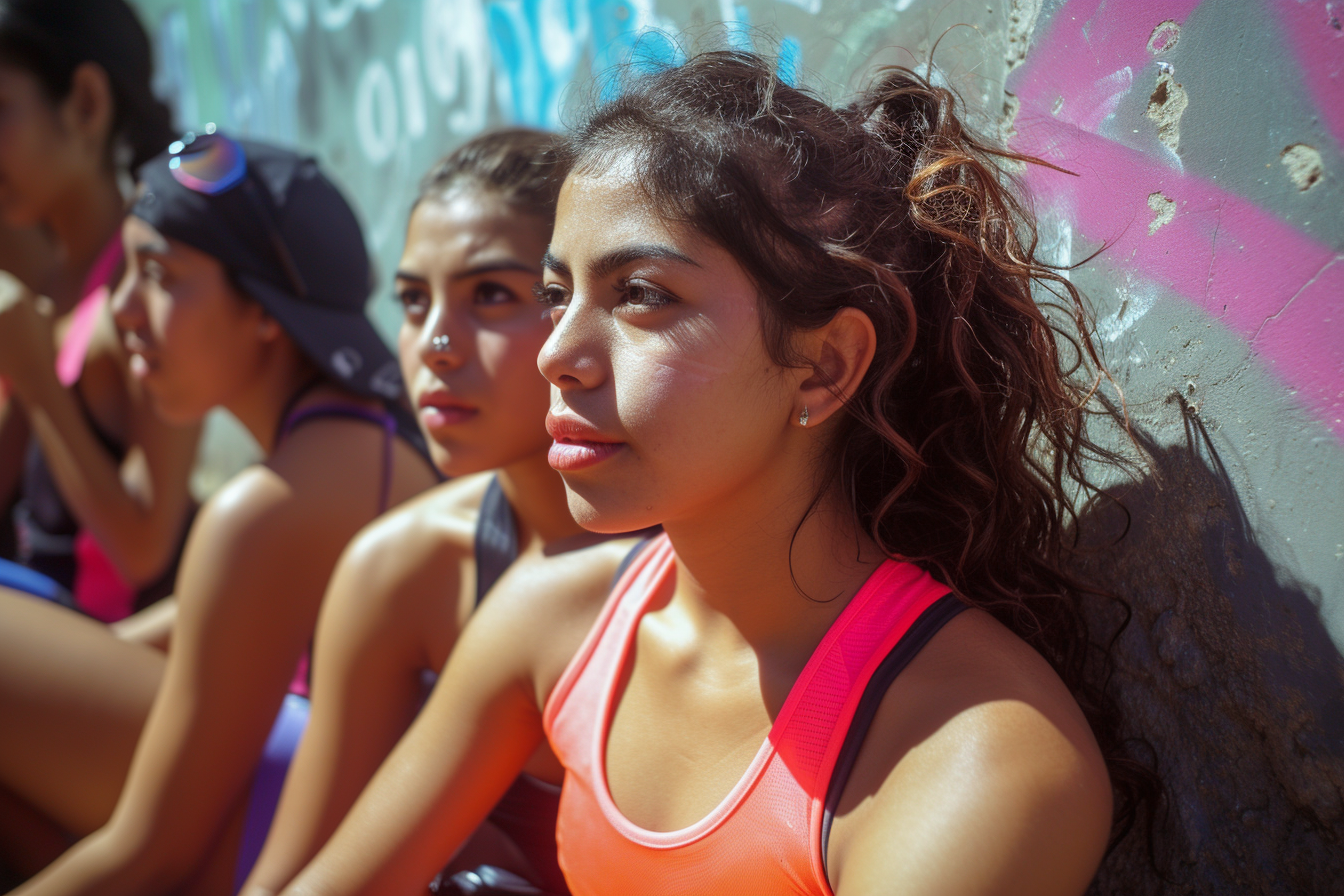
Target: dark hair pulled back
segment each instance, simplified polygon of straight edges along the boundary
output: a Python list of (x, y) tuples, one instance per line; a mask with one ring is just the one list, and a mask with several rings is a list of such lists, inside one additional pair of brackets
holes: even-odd
[(421, 181), (415, 205), (429, 198), (435, 198), (462, 186), (470, 186), (496, 195), (518, 211), (550, 221), (554, 219), (559, 190), (567, 170), (563, 137), (543, 131), (519, 128), (510, 128), (487, 132), (464, 143), (435, 164)]
[(53, 104), (64, 99), (71, 91), (75, 69), (85, 62), (96, 62), (108, 75), (115, 104), (108, 153), (121, 143), (130, 150), (125, 161), (132, 172), (165, 149), (174, 138), (170, 110), (151, 91), (153, 65), (150, 41), (137, 16), (124, 0), (0, 0), (0, 63), (20, 68), (34, 75)]
[[(793, 349), (793, 332), (822, 326), (845, 306), (866, 312), (878, 334), (876, 355), (836, 432), (825, 489), (838, 487), (862, 525), (881, 548), (931, 569), (969, 603), (991, 613), (1046, 657), (1079, 701), (1107, 758), (1117, 798), (1117, 839), (1157, 789), (1152, 773), (1126, 758), (1115, 707), (1103, 685), (1109, 650), (1091, 644), (1081, 607), (1083, 593), (1097, 593), (1065, 571), (1077, 496), (1098, 494), (1083, 465), (1088, 458), (1121, 464), (1121, 459), (1088, 439), (1085, 425), (1093, 382), (1077, 380), (1085, 360), (1102, 371), (1080, 295), (1065, 276), (1037, 258), (1034, 220), (1018, 196), (1005, 164), (1037, 161), (994, 146), (964, 125), (955, 95), (907, 68), (884, 68), (857, 101), (840, 109), (781, 81), (765, 58), (736, 50), (698, 54), (678, 67), (632, 77), (576, 129), (572, 144), (576, 171), (601, 172), (617, 157), (633, 160), (641, 188), (664, 217), (708, 237), (731, 253), (758, 287), (765, 342), (774, 361), (785, 366), (807, 366)], [(1038, 288), (1053, 293), (1075, 332), (1057, 329), (1032, 296)], [(1062, 358), (1058, 340), (1073, 346), (1072, 359)]]

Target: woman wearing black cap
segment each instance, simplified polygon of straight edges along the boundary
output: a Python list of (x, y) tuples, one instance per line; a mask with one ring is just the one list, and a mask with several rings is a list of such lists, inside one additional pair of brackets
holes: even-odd
[[(0, 509), (7, 510), (18, 491), (14, 514), (19, 562), (51, 580), (51, 588), (97, 618), (110, 622), (167, 593), (191, 505), (187, 484), (199, 428), (170, 426), (155, 416), (140, 385), (131, 376), (107, 306), (107, 295), (122, 267), (119, 230), (132, 184), (131, 172), (173, 140), (168, 111), (150, 92), (151, 44), (124, 0), (5, 0), (0, 6), (0, 218), (21, 237), (51, 244), (60, 276), (34, 278), (32, 269), (0, 273), (0, 380), (0, 445), (11, 449), (0, 453)], [(0, 562), (0, 585), (21, 572)], [(49, 296), (50, 304), (36, 300), (34, 291)]]
[(27, 894), (153, 893), (197, 885), (204, 892), (229, 892), (250, 783), (283, 699), (307, 646), (324, 588), (336, 559), (355, 532), (380, 512), (429, 486), (435, 480), (410, 413), (402, 404), (397, 364), (362, 313), (370, 278), (367, 257), (354, 214), (313, 161), (271, 147), (210, 134), (186, 137), (141, 170), (144, 190), (123, 230), (129, 270), (112, 302), (134, 375), (165, 419), (195, 421), (213, 406), (225, 406), (249, 429), (269, 458), (235, 477), (203, 508), (192, 527), (175, 591), (180, 607), (169, 656), (115, 639), (106, 629), (43, 602), (0, 594), (0, 714), (7, 732), (0, 740), (0, 785), (82, 839), (22, 890)]

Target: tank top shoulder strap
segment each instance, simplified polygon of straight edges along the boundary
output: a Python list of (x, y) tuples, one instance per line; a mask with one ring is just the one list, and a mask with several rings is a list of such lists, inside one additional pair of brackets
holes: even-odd
[(951, 593), (947, 593), (928, 606), (890, 650), (869, 679), (863, 691), (838, 753), (827, 789), (823, 812), (820, 845), (822, 865), (826, 866), (830, 828), (837, 808), (867, 733), (889, 687), (932, 637), (968, 606)]
[[(343, 418), (364, 421), (381, 427), (384, 433), (383, 458), (378, 508), (379, 514), (386, 510), (390, 501), (393, 465), (393, 441), (398, 431), (397, 420), (385, 406), (376, 410), (351, 402), (339, 402), (318, 403), (287, 411), (282, 419), (276, 441), (277, 446), (303, 423), (319, 418)], [(295, 403), (310, 387), (306, 387), (298, 392), (290, 404)]]
[(480, 604), (488, 591), (511, 564), (517, 559), (519, 550), (516, 518), (497, 476), (492, 476), (481, 502), (474, 538), (474, 554), (476, 566), (476, 606)]
[[(661, 534), (641, 544), (613, 587), (601, 612), (548, 698), (543, 713), (543, 721), (548, 733), (578, 680), (599, 650), (606, 653), (622, 649), (630, 629), (637, 625), (645, 607), (663, 584), (673, 575), (675, 568), (675, 555), (667, 535)], [(597, 712), (597, 705), (573, 705), (569, 708), (585, 715)]]

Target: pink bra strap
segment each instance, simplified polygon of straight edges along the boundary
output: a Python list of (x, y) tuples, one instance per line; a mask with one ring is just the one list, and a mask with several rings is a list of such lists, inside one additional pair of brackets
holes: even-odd
[(104, 286), (84, 296), (72, 313), (70, 323), (56, 358), (56, 374), (61, 384), (68, 389), (79, 380), (99, 315), (108, 300), (108, 289)]
[(82, 298), (72, 313), (70, 324), (57, 355), (56, 370), (58, 380), (68, 389), (79, 380), (99, 315), (110, 295), (109, 284), (123, 258), (123, 247), (119, 234), (106, 245), (90, 270), (83, 285)]

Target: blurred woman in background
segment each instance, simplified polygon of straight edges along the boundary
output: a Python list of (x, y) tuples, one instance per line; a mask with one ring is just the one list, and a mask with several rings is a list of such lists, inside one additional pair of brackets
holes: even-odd
[(0, 789), (80, 840), (19, 891), (31, 894), (134, 894), (232, 891), (251, 781), (288, 687), (304, 690), (301, 668), (332, 567), (352, 536), (377, 515), (438, 481), (404, 399), (397, 363), (363, 313), (370, 281), (367, 252), (354, 213), (313, 160), (267, 145), (210, 133), (187, 136), (141, 169), (144, 189), (122, 230), (128, 270), (112, 302), (133, 375), (165, 420), (193, 424), (216, 405), (228, 409), (263, 447), (267, 460), (236, 475), (205, 505), (193, 523), (174, 591), (179, 607), (169, 654), (115, 637), (107, 627), (23, 594), (0, 593)]
[[(188, 484), (199, 432), (197, 424), (173, 425), (155, 415), (141, 383), (132, 376), (108, 307), (108, 292), (123, 271), (120, 228), (134, 186), (131, 172), (173, 140), (168, 111), (150, 91), (151, 50), (144, 30), (124, 0), (3, 0), (0, 4), (0, 215), (12, 229), (36, 228), (54, 245), (59, 271), (34, 284), (0, 271), (0, 378), (9, 397), (0, 416), (0, 488), (0, 505), (20, 489), (14, 512), (18, 562), (52, 580), (51, 591), (105, 622), (115, 620), (168, 593), (191, 506)], [(54, 279), (83, 286), (53, 291), (39, 301)], [(9, 578), (0, 567), (0, 584)]]
[[(411, 215), (395, 285), (404, 313), (400, 338), (401, 366), (438, 469), (453, 479), (380, 519), (357, 537), (339, 564), (323, 606), (315, 647), (312, 720), (299, 748), (266, 847), (243, 892), (277, 893), (324, 843), (414, 717), (425, 697), (424, 677), (441, 669), (467, 620), (504, 570), (520, 566), (541, 582), (560, 574), (583, 576), (597, 590), (604, 591), (631, 542), (605, 540), (582, 529), (570, 515), (562, 481), (546, 460), (551, 441), (544, 427), (550, 387), (536, 369), (536, 356), (552, 328), (533, 297), (553, 224), (556, 197), (565, 172), (559, 137), (534, 131), (504, 130), (472, 139), (437, 164), (425, 178)], [(553, 836), (560, 789), (542, 780), (559, 769), (544, 744), (444, 874), (439, 893), (454, 892), (453, 873), (510, 872), (540, 891), (564, 893)]]

